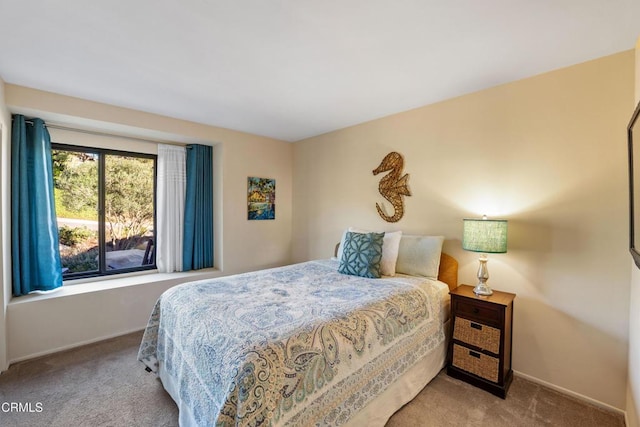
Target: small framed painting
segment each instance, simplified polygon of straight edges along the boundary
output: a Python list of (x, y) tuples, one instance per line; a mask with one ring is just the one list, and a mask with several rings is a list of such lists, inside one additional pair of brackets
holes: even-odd
[(275, 219), (275, 197), (276, 186), (275, 179), (251, 177), (248, 177), (248, 189), (247, 193), (248, 211), (248, 220), (271, 220)]

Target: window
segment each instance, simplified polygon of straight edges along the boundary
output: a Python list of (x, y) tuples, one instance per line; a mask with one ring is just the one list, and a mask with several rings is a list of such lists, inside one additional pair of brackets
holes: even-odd
[(58, 144), (52, 143), (52, 153), (55, 203), (58, 225), (60, 250), (64, 279), (107, 275), (155, 268), (155, 206), (156, 156), (152, 155)]

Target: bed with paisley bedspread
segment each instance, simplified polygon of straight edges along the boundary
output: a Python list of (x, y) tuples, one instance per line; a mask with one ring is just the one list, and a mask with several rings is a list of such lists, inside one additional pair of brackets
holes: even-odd
[(178, 405), (180, 425), (185, 426), (334, 425), (371, 423), (383, 425), (392, 413), (415, 396), (444, 365), (445, 334), (444, 323), (449, 308), (443, 306), (450, 287), (442, 282), (421, 277), (401, 275), (379, 279), (370, 279), (337, 273), (337, 260), (319, 260), (283, 267), (179, 285), (166, 291), (156, 303), (142, 341), (138, 358), (159, 376), (165, 388)]

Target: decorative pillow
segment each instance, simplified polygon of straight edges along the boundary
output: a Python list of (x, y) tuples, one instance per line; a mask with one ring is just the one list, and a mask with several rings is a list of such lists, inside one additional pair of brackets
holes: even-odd
[[(382, 258), (380, 264), (381, 275), (390, 276), (394, 276), (396, 272), (396, 265), (398, 254), (400, 241), (402, 236), (402, 231), (396, 231), (394, 232), (386, 232), (384, 235), (382, 253)], [(348, 231), (360, 233), (368, 233), (372, 231), (350, 227)]]
[(396, 272), (411, 275), (422, 276), (437, 280), (439, 269), (440, 259), (444, 240), (444, 236), (433, 236), (403, 235), (400, 241), (397, 263), (396, 264)]
[(344, 241), (344, 247), (340, 261), (338, 272), (346, 274), (370, 278), (380, 278), (380, 263), (382, 256), (382, 250), (384, 233), (363, 233), (347, 232)]

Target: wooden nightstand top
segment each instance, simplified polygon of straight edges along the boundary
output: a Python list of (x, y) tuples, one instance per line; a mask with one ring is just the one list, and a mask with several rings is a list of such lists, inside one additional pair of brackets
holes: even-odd
[(489, 296), (480, 296), (476, 295), (473, 291), (474, 287), (469, 285), (459, 285), (455, 290), (450, 291), (450, 295), (460, 296), (477, 300), (481, 301), (485, 301), (506, 306), (512, 302), (516, 296), (515, 294), (493, 290), (493, 294)]

